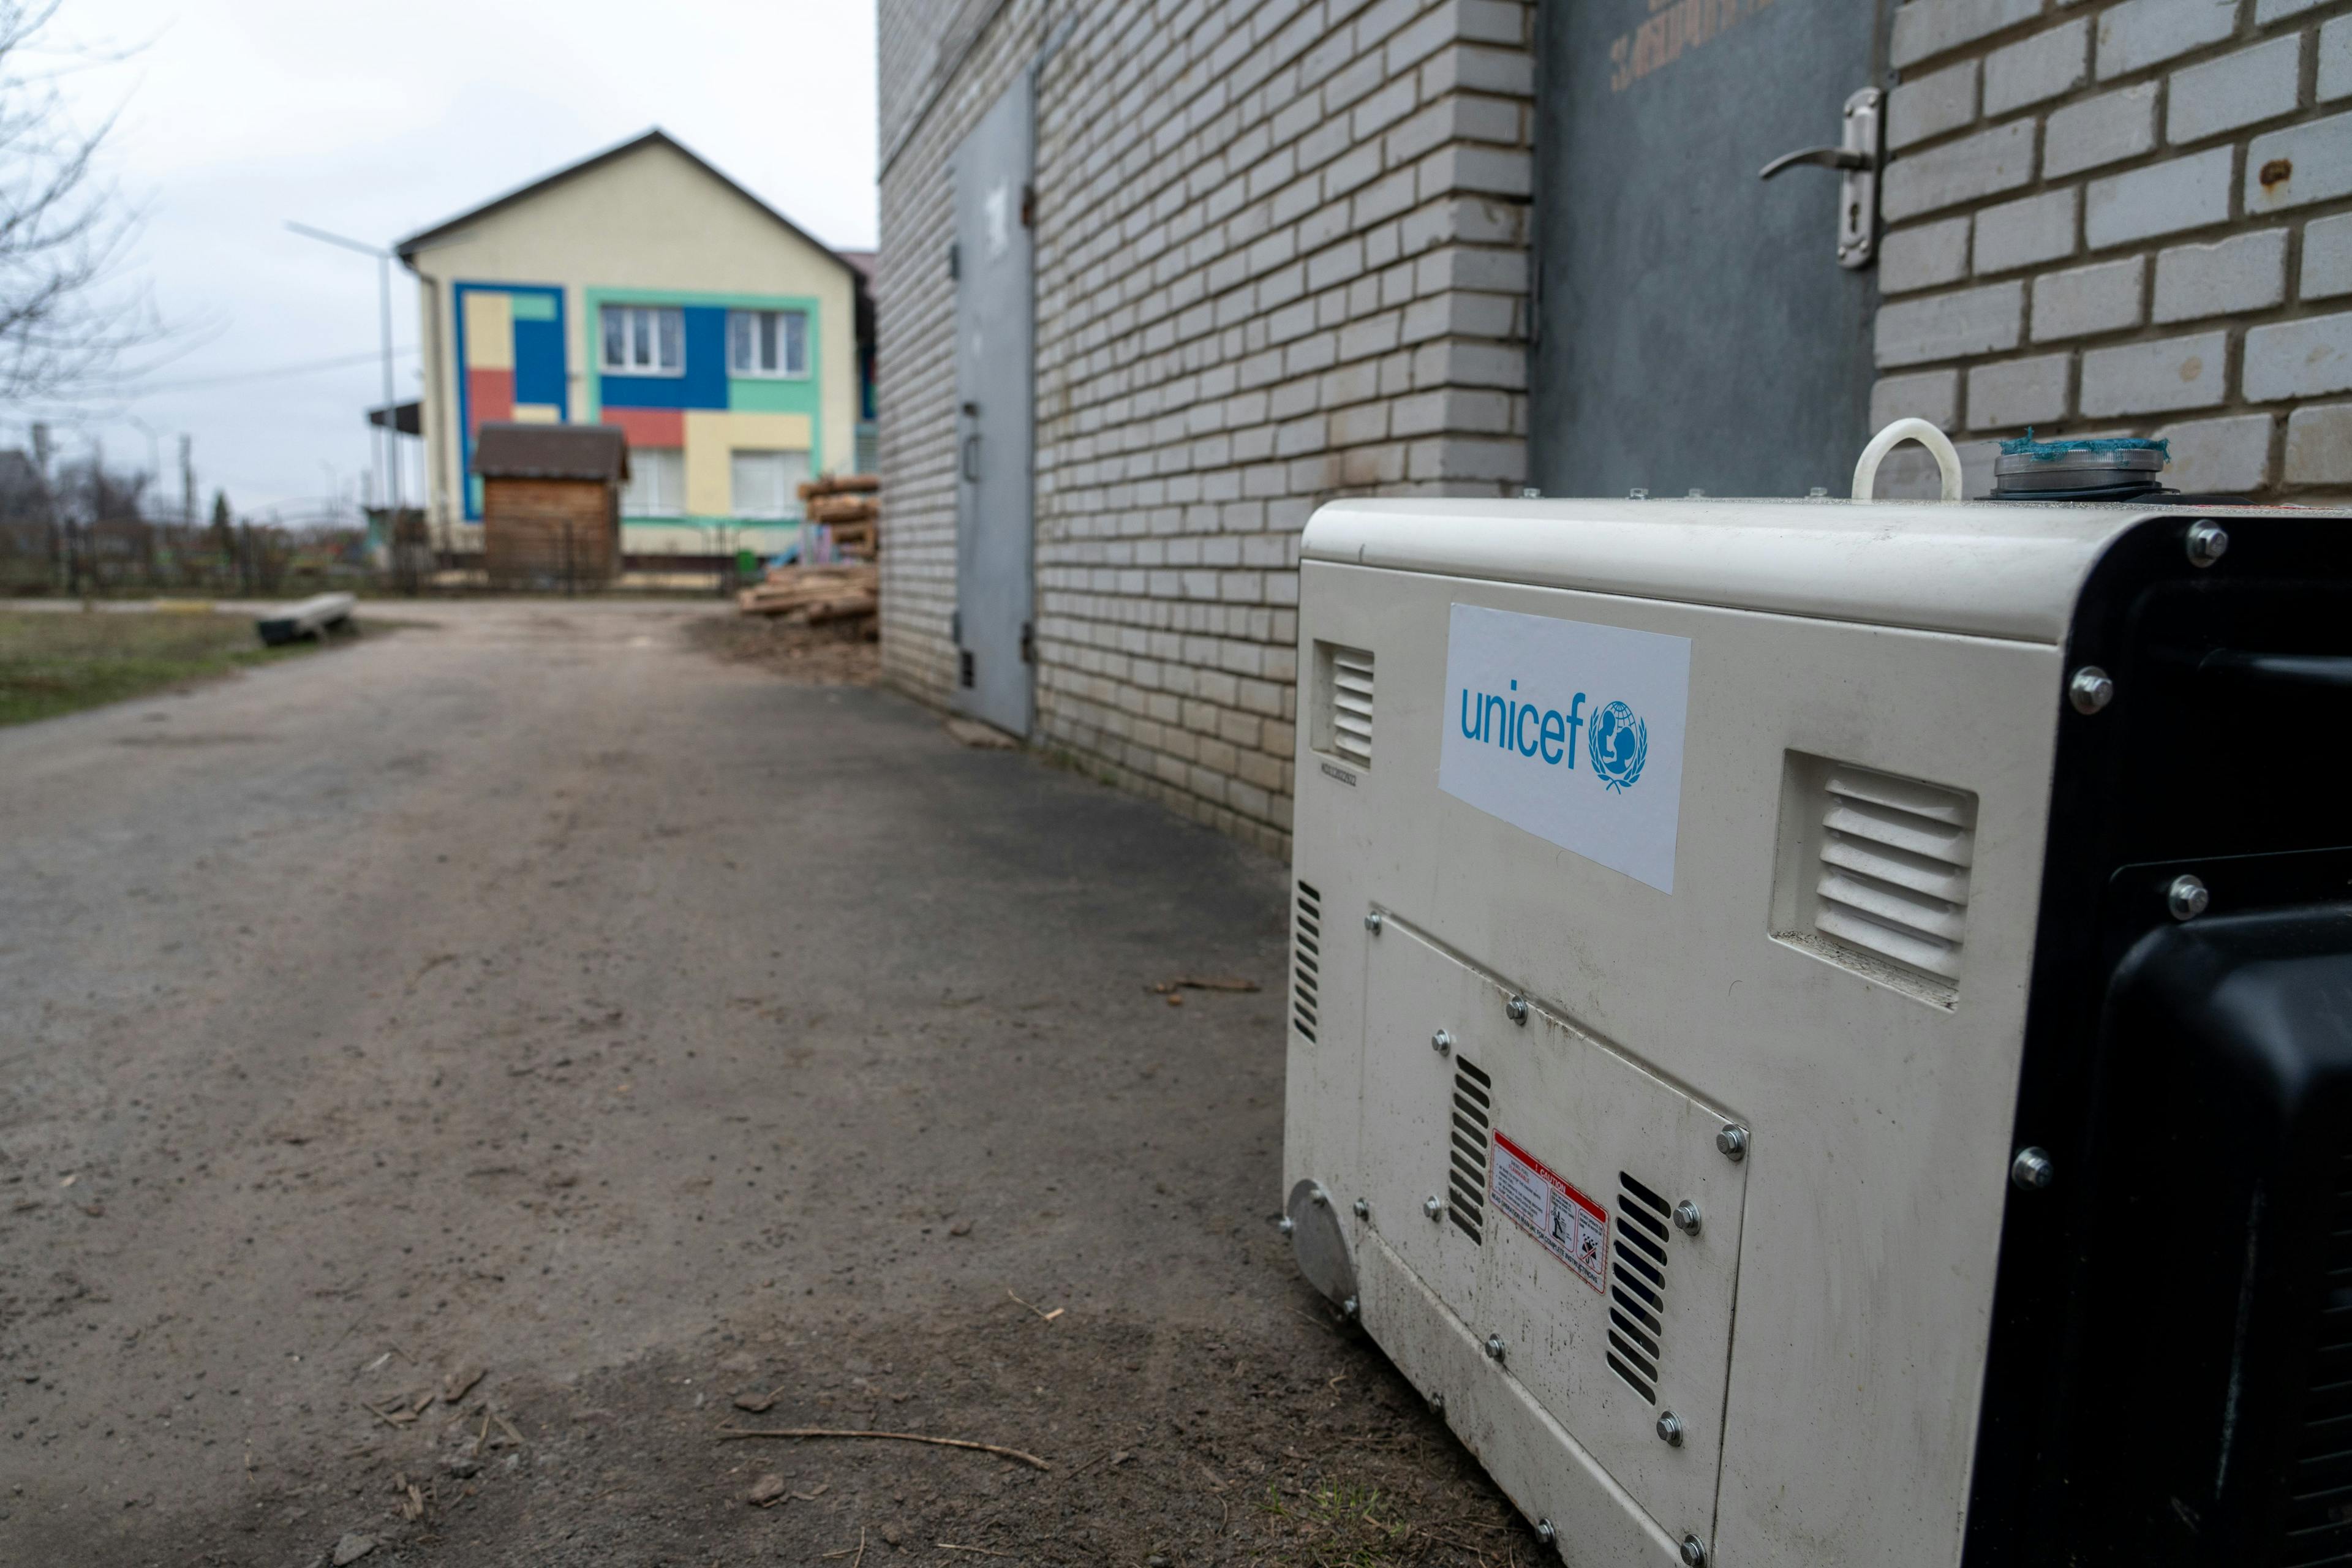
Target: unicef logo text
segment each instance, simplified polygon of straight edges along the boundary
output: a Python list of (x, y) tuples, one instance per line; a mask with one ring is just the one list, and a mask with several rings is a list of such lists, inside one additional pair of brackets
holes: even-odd
[(1648, 757), (1647, 724), (1622, 701), (1612, 701), (1585, 718), (1586, 693), (1576, 692), (1563, 710), (1520, 698), (1516, 679), (1506, 694), (1474, 692), (1465, 686), (1461, 691), (1459, 722), (1463, 737), (1554, 766), (1576, 770), (1580, 734), (1589, 731), (1587, 751), (1591, 769), (1612, 793), (1625, 791), (1639, 782)]

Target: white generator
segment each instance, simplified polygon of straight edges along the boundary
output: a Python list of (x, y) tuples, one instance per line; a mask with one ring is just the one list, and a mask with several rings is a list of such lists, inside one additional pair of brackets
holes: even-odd
[(1634, 500), (1339, 500), (1318, 510), (1304, 535), (1284, 1221), (1305, 1275), (1369, 1333), (1570, 1564), (1750, 1568), (2352, 1563), (2352, 520), (2284, 507)]

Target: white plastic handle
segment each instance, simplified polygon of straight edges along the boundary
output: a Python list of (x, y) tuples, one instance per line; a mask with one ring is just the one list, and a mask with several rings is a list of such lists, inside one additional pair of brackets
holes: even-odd
[(1938, 464), (1941, 479), (1941, 500), (1953, 503), (1963, 500), (1963, 477), (1960, 458), (1948, 437), (1931, 422), (1916, 417), (1906, 417), (1891, 423), (1874, 437), (1859, 457), (1854, 472), (1852, 495), (1856, 501), (1873, 500), (1878, 468), (1885, 455), (1905, 440), (1916, 440), (1927, 448)]

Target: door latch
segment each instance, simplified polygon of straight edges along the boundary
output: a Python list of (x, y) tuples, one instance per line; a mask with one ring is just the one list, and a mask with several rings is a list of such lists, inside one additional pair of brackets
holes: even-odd
[(1020, 632), (1020, 659), (1024, 664), (1035, 663), (1034, 622), (1023, 621)]
[(1841, 184), (1837, 255), (1841, 267), (1858, 269), (1874, 259), (1878, 176), (1883, 161), (1881, 142), (1883, 95), (1877, 88), (1864, 88), (1852, 94), (1844, 104), (1842, 144), (1798, 150), (1775, 159), (1762, 168), (1759, 178), (1769, 181), (1785, 170), (1801, 165), (1817, 166), (1841, 172)]

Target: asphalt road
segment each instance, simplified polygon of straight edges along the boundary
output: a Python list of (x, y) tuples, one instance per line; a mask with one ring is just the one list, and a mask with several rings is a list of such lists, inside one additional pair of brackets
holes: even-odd
[[(1384, 1361), (1326, 1320), (1278, 1238), (1284, 869), (1255, 853), (1027, 754), (959, 747), (931, 714), (885, 691), (792, 685), (688, 646), (692, 605), (427, 604), (419, 627), (198, 689), (0, 733), (0, 1563), (541, 1563), (573, 1564), (790, 1561), (1307, 1562), (1357, 1542), (1376, 1561), (1505, 1561), (1528, 1540)], [(1047, 1466), (898, 1440), (728, 1440), (729, 1425), (911, 1431), (1022, 1449)], [(1267, 989), (1163, 1000), (1148, 987), (1183, 973), (1246, 976)]]

